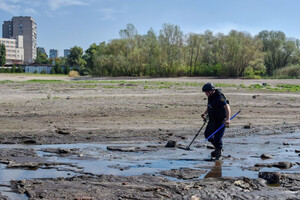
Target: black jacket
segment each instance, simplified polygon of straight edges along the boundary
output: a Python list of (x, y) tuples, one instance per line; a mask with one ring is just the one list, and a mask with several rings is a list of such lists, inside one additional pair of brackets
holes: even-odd
[(208, 103), (207, 107), (208, 111), (209, 121), (222, 122), (226, 117), (226, 111), (224, 107), (228, 102), (225, 97), (224, 95), (220, 90), (216, 89), (215, 92), (215, 93), (208, 97)]

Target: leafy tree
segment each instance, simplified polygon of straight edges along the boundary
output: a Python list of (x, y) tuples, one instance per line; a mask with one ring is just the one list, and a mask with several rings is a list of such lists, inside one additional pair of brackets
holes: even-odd
[(67, 59), (67, 63), (68, 65), (73, 67), (73, 69), (79, 72), (81, 76), (82, 75), (86, 75), (85, 64), (86, 66), (86, 61), (82, 58), (83, 56), (83, 49), (80, 47), (74, 46), (76, 47), (71, 48), (70, 50), (70, 54)]
[(144, 54), (145, 60), (144, 67), (145, 65), (145, 75), (151, 76), (155, 76), (159, 74), (161, 72), (160, 63), (160, 48), (157, 37), (153, 29), (150, 29), (144, 37), (144, 45), (141, 47)]
[(6, 49), (5, 45), (1, 43), (0, 46), (0, 66), (4, 66), (6, 62)]
[(11, 69), (10, 72), (11, 73), (16, 73), (16, 65), (14, 64)]
[(96, 70), (95, 59), (99, 56), (105, 55), (106, 48), (106, 44), (107, 43), (103, 42), (98, 45), (97, 45), (94, 43), (86, 50), (84, 55), (83, 58), (86, 62), (87, 63), (86, 66), (87, 70), (92, 74), (94, 74)]
[(189, 71), (189, 75), (193, 75), (193, 73), (195, 70), (196, 65), (199, 61), (201, 50), (201, 46), (203, 41), (203, 37), (199, 34), (189, 33), (191, 34), (188, 34), (186, 43), (187, 57), (187, 65), (191, 66), (190, 67)]
[(264, 63), (267, 69), (267, 74), (269, 75), (273, 75), (274, 70), (287, 66), (291, 63), (291, 59), (296, 50), (296, 45), (293, 41), (286, 39), (286, 37), (284, 33), (280, 31), (268, 31), (264, 30), (259, 33), (258, 36), (262, 41), (263, 43), (263, 50), (265, 53)]
[(262, 48), (262, 44), (260, 40), (256, 38), (252, 38), (250, 34), (244, 32), (240, 32), (233, 30), (227, 36), (223, 37), (222, 42), (222, 46), (218, 48), (220, 52), (218, 54), (222, 55), (222, 59), (220, 63), (222, 63), (224, 69), (223, 73), (225, 76), (236, 77), (243, 75), (244, 71), (247, 67), (257, 68), (262, 67), (263, 63), (263, 54), (261, 50)]
[(176, 70), (176, 68), (182, 64), (182, 59), (183, 35), (182, 31), (181, 31), (179, 26), (175, 25), (167, 24), (163, 24), (163, 27), (159, 35), (159, 42), (161, 46), (163, 63), (162, 64), (165, 68), (165, 74), (173, 75)]
[(55, 70), (53, 66), (50, 71), (50, 74), (55, 74)]
[(67, 75), (68, 75), (70, 71), (70, 67), (67, 65), (65, 65), (64, 70), (64, 74)]
[(20, 65), (19, 65), (16, 70), (17, 73), (23, 73), (24, 71), (23, 67)]
[(49, 60), (47, 55), (44, 53), (39, 52), (41, 51), (37, 51), (37, 55), (36, 59), (34, 63), (39, 64), (49, 64)]

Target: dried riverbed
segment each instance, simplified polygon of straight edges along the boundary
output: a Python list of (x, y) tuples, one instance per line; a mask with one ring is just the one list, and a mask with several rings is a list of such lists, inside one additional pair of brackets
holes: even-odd
[[(272, 199), (299, 199), (300, 179), (300, 124), (300, 92), (267, 92), (260, 90), (252, 90), (238, 86), (242, 84), (246, 86), (265, 83), (274, 87), (278, 84), (299, 84), (299, 80), (254, 80), (183, 78), (173, 79), (104, 79), (100, 82), (90, 77), (89, 82), (65, 77), (34, 77), (15, 75), (0, 75), (1, 80), (11, 80), (15, 82), (2, 82), (0, 90), (2, 96), (1, 100), (0, 165), (0, 199), (180, 199), (257, 199), (261, 198)], [(230, 101), (233, 113), (242, 111), (233, 121), (225, 136), (224, 159), (218, 162), (205, 161), (211, 151), (210, 146), (200, 135), (192, 146), (192, 151), (164, 147), (168, 141), (174, 141), (179, 145), (187, 146), (202, 124), (200, 116), (205, 108), (206, 100), (201, 91), (201, 82), (223, 83), (222, 90)], [(31, 79), (60, 79), (64, 82), (43, 82), (39, 81), (25, 82)]]

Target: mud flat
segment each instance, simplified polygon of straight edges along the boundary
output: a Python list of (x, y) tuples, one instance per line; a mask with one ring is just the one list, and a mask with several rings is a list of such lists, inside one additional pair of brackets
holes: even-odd
[[(180, 78), (140, 79), (116, 78), (99, 78), (39, 77), (20, 75), (1, 75), (0, 122), (1, 127), (0, 136), (0, 199), (7, 199), (223, 199), (300, 199), (300, 176), (299, 171), (300, 155), (300, 92), (274, 91), (263, 88), (249, 88), (254, 84), (277, 88), (279, 84), (299, 85), (299, 80), (252, 80), (230, 79)], [(184, 151), (177, 148), (166, 148), (165, 144), (171, 140), (187, 146), (202, 124), (200, 116), (205, 109), (206, 103), (205, 95), (201, 91), (201, 84), (208, 82), (219, 84), (230, 103), (233, 112), (242, 111), (233, 121), (225, 136), (224, 159), (219, 162), (209, 162), (205, 161), (211, 150), (201, 134), (192, 146), (193, 151)]]

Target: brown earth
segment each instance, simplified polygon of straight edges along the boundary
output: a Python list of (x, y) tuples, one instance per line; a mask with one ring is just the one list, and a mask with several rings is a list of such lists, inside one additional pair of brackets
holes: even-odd
[[(299, 79), (289, 80), (254, 80), (232, 79), (186, 78), (103, 78), (74, 78), (59, 76), (36, 76), (0, 74), (0, 81), (10, 80), (15, 82), (2, 82), (0, 89), (1, 96), (0, 101), (0, 144), (44, 144), (105, 142), (122, 141), (142, 141), (166, 143), (169, 139), (184, 140), (190, 140), (202, 124), (201, 115), (206, 107), (207, 100), (201, 89), (201, 85), (192, 85), (192, 83), (204, 83), (208, 82), (225, 84), (246, 85), (267, 83), (272, 86), (279, 84), (300, 84)], [(259, 198), (300, 199), (299, 195), (300, 174), (286, 175), (282, 174), (280, 187), (269, 187), (262, 179), (234, 178), (209, 179), (197, 181), (175, 182), (161, 177), (144, 175), (140, 176), (127, 177), (107, 175), (93, 176), (84, 175), (78, 177), (53, 179), (13, 181), (12, 184), (18, 192), (27, 194), (31, 199), (165, 199), (242, 199)], [(236, 86), (232, 87), (222, 87), (222, 91), (229, 100), (233, 114), (240, 110), (242, 111), (231, 124), (225, 135), (229, 136), (267, 132), (293, 132), (300, 129), (300, 93), (284, 92), (271, 92), (260, 90), (251, 90)], [(32, 79), (63, 80), (67, 82), (58, 83), (23, 82)], [(81, 80), (101, 80), (106, 82), (81, 82)], [(9, 158), (1, 156), (2, 163), (9, 163)], [(250, 125), (250, 129), (244, 129), (244, 125)], [(117, 82), (108, 82), (112, 80)]]

